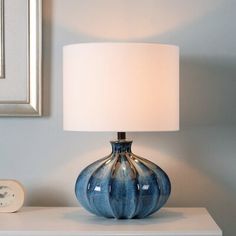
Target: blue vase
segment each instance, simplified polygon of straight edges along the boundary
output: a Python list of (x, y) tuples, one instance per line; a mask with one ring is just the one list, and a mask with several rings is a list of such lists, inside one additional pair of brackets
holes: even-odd
[(75, 187), (75, 193), (78, 200), (83, 207), (94, 214), (110, 218), (126, 219), (135, 218), (143, 218), (155, 212), (165, 204), (171, 192), (171, 186), (170, 181), (166, 173), (159, 167), (148, 160), (137, 156), (131, 152), (131, 147), (132, 141), (120, 140), (111, 142), (112, 148), (112, 153), (106, 157), (95, 162), (90, 165), (83, 170), (78, 177)]

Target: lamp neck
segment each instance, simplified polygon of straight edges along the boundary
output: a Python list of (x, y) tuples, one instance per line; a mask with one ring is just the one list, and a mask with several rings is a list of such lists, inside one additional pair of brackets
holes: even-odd
[(117, 137), (118, 141), (122, 140), (126, 140), (126, 132), (117, 132)]
[(113, 154), (118, 153), (124, 153), (126, 152), (131, 153), (131, 149), (132, 141), (122, 140), (118, 140), (116, 141), (112, 141), (110, 142), (112, 147), (112, 152)]

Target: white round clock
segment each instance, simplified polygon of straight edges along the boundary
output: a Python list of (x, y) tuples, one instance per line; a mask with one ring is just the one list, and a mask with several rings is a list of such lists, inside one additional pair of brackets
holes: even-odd
[(14, 180), (0, 180), (0, 212), (15, 212), (19, 210), (23, 205), (24, 201), (24, 196), (25, 196), (23, 187), (18, 181)]

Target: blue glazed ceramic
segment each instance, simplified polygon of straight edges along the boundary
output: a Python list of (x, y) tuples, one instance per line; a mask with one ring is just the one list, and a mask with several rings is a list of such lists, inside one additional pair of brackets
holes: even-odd
[(170, 181), (166, 173), (159, 167), (148, 160), (137, 156), (131, 152), (131, 147), (132, 141), (120, 140), (111, 142), (112, 148), (112, 153), (108, 156), (93, 163), (84, 169), (80, 174), (76, 182), (75, 189), (76, 196), (81, 205), (89, 211), (97, 215), (112, 218), (124, 219), (137, 218), (143, 218), (155, 212), (165, 204), (171, 192), (171, 186)]

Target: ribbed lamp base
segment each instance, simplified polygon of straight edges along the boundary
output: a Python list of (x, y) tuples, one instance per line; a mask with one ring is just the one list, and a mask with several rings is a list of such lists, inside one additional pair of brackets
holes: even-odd
[(159, 210), (166, 202), (169, 197), (171, 190), (171, 183), (166, 173), (158, 166), (146, 159), (137, 156), (131, 152), (132, 141), (122, 140), (111, 141), (112, 149), (112, 153), (106, 157), (99, 160), (86, 167), (80, 174), (76, 182), (75, 189), (76, 196), (81, 205), (90, 212), (100, 216), (111, 218), (123, 219), (138, 218), (143, 218)]

